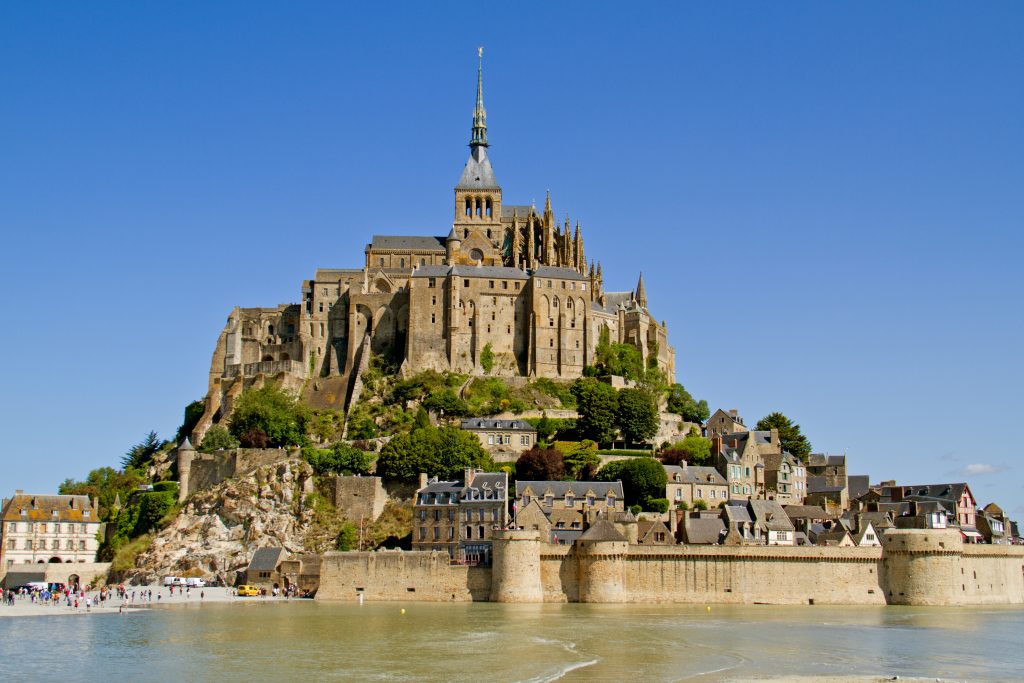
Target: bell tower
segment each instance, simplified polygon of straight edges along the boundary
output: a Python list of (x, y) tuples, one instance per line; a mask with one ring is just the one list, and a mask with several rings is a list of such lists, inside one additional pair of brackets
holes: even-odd
[(487, 154), (488, 149), (486, 115), (483, 99), (482, 76), (482, 46), (478, 51), (478, 81), (470, 147), (471, 152), (455, 190), (455, 209), (453, 229), (462, 242), (461, 255), (466, 262), (488, 265), (502, 265), (501, 247), (504, 241), (504, 231), (501, 221), (501, 189), (497, 182)]

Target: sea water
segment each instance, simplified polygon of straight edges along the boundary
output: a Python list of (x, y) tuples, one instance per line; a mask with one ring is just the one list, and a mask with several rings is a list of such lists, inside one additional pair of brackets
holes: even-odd
[(296, 601), (192, 605), (99, 615), (0, 618), (0, 671), (14, 681), (73, 681), (353, 681), (720, 681), (744, 677), (852, 675), (925, 676), (956, 680), (997, 681), (1024, 680), (1024, 608), (959, 608), (673, 605), (539, 605), (384, 603), (348, 604)]

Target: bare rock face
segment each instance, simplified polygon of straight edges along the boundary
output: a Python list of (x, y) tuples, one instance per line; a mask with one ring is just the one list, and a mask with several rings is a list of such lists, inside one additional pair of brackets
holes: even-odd
[(236, 573), (246, 568), (254, 550), (264, 546), (282, 547), (291, 554), (304, 551), (304, 540), (313, 521), (313, 512), (303, 504), (307, 494), (314, 490), (313, 471), (302, 458), (287, 458), (277, 463), (261, 466), (248, 473), (228, 480), (190, 497), (176, 519), (154, 537), (151, 547), (136, 559), (136, 568), (124, 578), (134, 583), (157, 583), (165, 576), (199, 575), (208, 580), (217, 580), (229, 585), (235, 583)]

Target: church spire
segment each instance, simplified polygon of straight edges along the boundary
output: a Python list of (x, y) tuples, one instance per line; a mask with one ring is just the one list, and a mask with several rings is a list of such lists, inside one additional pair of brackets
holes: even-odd
[(483, 47), (478, 47), (478, 78), (476, 102), (473, 120), (472, 136), (470, 146), (472, 148), (488, 146), (487, 137), (486, 112), (483, 100), (482, 77), (482, 59)]

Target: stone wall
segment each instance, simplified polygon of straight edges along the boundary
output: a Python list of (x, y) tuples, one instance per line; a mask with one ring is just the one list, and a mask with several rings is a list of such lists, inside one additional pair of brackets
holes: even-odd
[(239, 448), (239, 449), (217, 451), (209, 454), (195, 452), (187, 476), (181, 477), (179, 472), (182, 499), (196, 492), (210, 488), (229, 478), (250, 472), (261, 466), (272, 464), (296, 455), (297, 453), (278, 448), (258, 449)]
[(380, 477), (364, 476), (337, 476), (329, 480), (333, 495), (333, 503), (337, 510), (349, 520), (356, 520), (364, 518), (370, 521), (376, 520), (383, 511), (388, 498)]
[(369, 601), (429, 601), (433, 602), (470, 601), (488, 601), (491, 595), (491, 568), (451, 565), (447, 553), (430, 551), (383, 551), (379, 552), (329, 552), (324, 555), (321, 567), (320, 589), (315, 597), (319, 600), (358, 600), (361, 594)]
[[(44, 580), (48, 583), (70, 583), (70, 577), (75, 576), (79, 585), (84, 586), (105, 582), (111, 563), (81, 562), (75, 563), (69, 562), (67, 563), (49, 563), (45, 564), (33, 563), (13, 564), (5, 570), (4, 579), (7, 573), (13, 576), (39, 572), (44, 572)], [(12, 584), (6, 588), (15, 588)]]
[(320, 599), (355, 599), (359, 592), (378, 600), (496, 600), (508, 602), (551, 602), (716, 603), (916, 605), (1024, 604), (1024, 547), (962, 545), (957, 534), (924, 530), (889, 530), (883, 548), (671, 546), (648, 547), (603, 541), (575, 546), (555, 546), (535, 542), (528, 531), (496, 533), (494, 568), (475, 575), (464, 567), (450, 567), (444, 553), (337, 553), (326, 556)]

